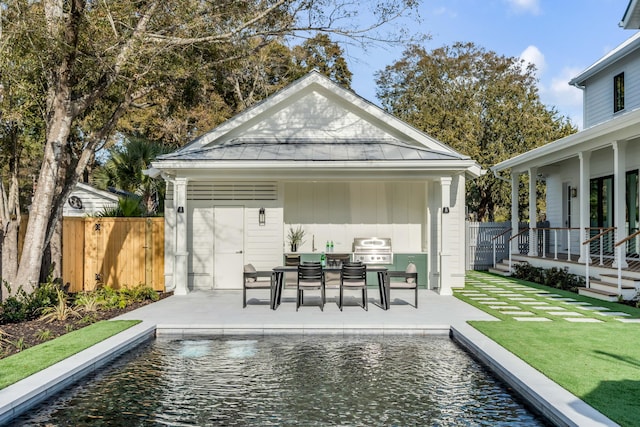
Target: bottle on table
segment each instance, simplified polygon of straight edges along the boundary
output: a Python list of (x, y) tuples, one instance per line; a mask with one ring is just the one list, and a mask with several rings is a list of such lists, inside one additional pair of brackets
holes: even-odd
[(326, 264), (326, 256), (324, 252), (321, 254), (320, 263), (321, 261), (321, 266), (324, 268)]

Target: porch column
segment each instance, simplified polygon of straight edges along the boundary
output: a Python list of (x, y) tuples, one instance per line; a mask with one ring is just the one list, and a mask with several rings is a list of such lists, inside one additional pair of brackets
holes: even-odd
[[(511, 227), (512, 231), (511, 235), (514, 236), (519, 233), (519, 212), (518, 207), (519, 197), (519, 174), (512, 171), (511, 174)], [(518, 238), (511, 240), (510, 245), (510, 253), (518, 253)]]
[(441, 226), (439, 231), (441, 244), (440, 251), (440, 295), (452, 295), (449, 266), (450, 262), (450, 258), (453, 254), (456, 241), (452, 243), (448, 235), (451, 230), (451, 222), (449, 218), (452, 214), (451, 211), (451, 189), (452, 177), (440, 177), (441, 191)]
[[(614, 221), (613, 223), (616, 228), (615, 235), (615, 243), (625, 238), (628, 234), (626, 228), (626, 177), (625, 160), (627, 141), (614, 141), (612, 145), (614, 152)], [(623, 247), (622, 254), (622, 258), (618, 260), (618, 250), (614, 247), (614, 260), (613, 267), (617, 268), (619, 262), (622, 269), (628, 267), (625, 257), (626, 251)]]
[(579, 152), (580, 169), (579, 188), (578, 188), (580, 227), (579, 234), (580, 254), (579, 263), (591, 262), (588, 246), (581, 243), (589, 238), (588, 228), (590, 227), (590, 160), (591, 152), (587, 151)]
[(537, 214), (537, 194), (536, 190), (537, 174), (537, 167), (530, 167), (528, 171), (529, 175), (529, 249), (528, 256), (538, 256), (537, 231), (532, 229), (536, 226)]
[(182, 177), (174, 179), (174, 208), (176, 209), (175, 234), (175, 241), (174, 280), (175, 286), (174, 295), (186, 295), (188, 292), (188, 264), (187, 237), (188, 230), (187, 215), (187, 188), (188, 178)]

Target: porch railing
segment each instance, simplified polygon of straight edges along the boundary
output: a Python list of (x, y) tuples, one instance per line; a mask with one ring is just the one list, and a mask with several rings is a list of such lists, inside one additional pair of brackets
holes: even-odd
[(599, 232), (582, 243), (584, 245), (589, 245), (584, 253), (588, 254), (585, 258), (585, 273), (586, 287), (590, 289), (590, 280), (589, 267), (591, 263), (591, 252), (592, 243), (598, 241), (599, 243), (599, 252), (600, 266), (604, 265), (605, 238), (612, 238), (612, 233), (616, 231), (616, 227), (610, 227), (606, 228), (600, 227), (594, 228), (586, 228), (587, 235), (591, 235), (594, 230)]
[(538, 243), (537, 255), (547, 259), (547, 255), (553, 254), (553, 260), (559, 260), (558, 254), (565, 254), (565, 248), (561, 247), (566, 243), (566, 259), (571, 261), (572, 251), (572, 246), (577, 249), (576, 253), (579, 253), (579, 228), (562, 227), (532, 228), (537, 235)]
[[(640, 238), (640, 231), (639, 229), (625, 238), (615, 243), (614, 247), (616, 248), (618, 261), (617, 265), (618, 275), (617, 279), (618, 295), (621, 295), (622, 291), (622, 260), (627, 258), (629, 255), (633, 256), (638, 257), (638, 245)], [(627, 256), (623, 257), (623, 248)]]

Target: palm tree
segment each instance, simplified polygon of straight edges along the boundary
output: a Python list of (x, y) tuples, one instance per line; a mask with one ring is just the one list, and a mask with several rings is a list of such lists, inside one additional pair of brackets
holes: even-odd
[(159, 205), (164, 196), (164, 184), (162, 180), (143, 175), (142, 171), (147, 168), (150, 162), (159, 155), (168, 153), (170, 149), (162, 145), (139, 138), (128, 138), (123, 143), (112, 147), (109, 151), (109, 157), (103, 166), (98, 167), (93, 174), (92, 181), (95, 186), (102, 189), (107, 189), (111, 187), (138, 195), (148, 216), (157, 213)]

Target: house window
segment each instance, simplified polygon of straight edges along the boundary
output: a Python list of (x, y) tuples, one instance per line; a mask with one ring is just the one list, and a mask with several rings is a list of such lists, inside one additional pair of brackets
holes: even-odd
[(614, 113), (615, 113), (624, 109), (624, 73), (620, 73), (614, 77)]

